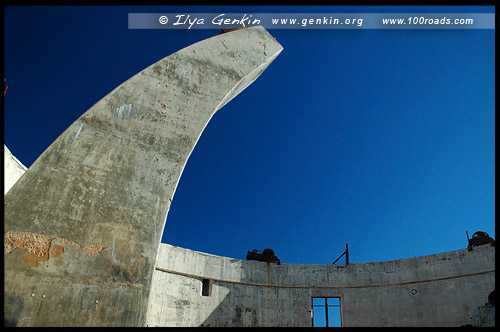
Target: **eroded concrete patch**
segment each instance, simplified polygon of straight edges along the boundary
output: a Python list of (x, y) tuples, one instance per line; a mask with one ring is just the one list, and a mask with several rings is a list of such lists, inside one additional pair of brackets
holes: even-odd
[[(97, 244), (91, 244), (86, 246), (82, 246), (76, 242), (55, 236), (51, 236), (43, 234), (28, 232), (23, 232), (9, 231), (4, 234), (4, 249), (6, 254), (9, 254), (16, 249), (23, 249), (28, 253), (23, 257), (23, 261), (28, 265), (34, 267), (38, 266), (40, 262), (48, 261), (52, 257), (63, 255), (65, 246), (71, 246), (82, 251), (89, 256), (96, 256), (104, 250), (104, 246)], [(53, 241), (58, 241), (62, 244), (53, 244)]]

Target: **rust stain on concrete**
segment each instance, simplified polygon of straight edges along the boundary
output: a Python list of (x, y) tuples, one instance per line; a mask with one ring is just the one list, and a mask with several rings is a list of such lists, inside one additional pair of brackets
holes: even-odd
[[(4, 236), (4, 245), (5, 253), (8, 254), (17, 249), (24, 249), (28, 254), (22, 258), (27, 265), (34, 267), (38, 266), (40, 262), (44, 262), (50, 259), (48, 258), (61, 256), (64, 252), (65, 246), (72, 246), (90, 256), (95, 256), (101, 253), (105, 248), (104, 246), (96, 244), (82, 246), (75, 242), (62, 238), (54, 236), (50, 236), (43, 234), (28, 232), (23, 232), (7, 231)], [(58, 240), (62, 245), (52, 244), (53, 240)]]
[(93, 245), (86, 246), (81, 249), (88, 255), (91, 256), (96, 256), (106, 247), (104, 247), (101, 245), (91, 244)]
[(58, 245), (53, 245), (51, 248), (50, 253), (50, 257), (56, 257), (61, 255), (64, 251), (64, 246)]
[(23, 257), (23, 261), (28, 265), (32, 267), (37, 267), (40, 263), (48, 260), (48, 257), (39, 257), (31, 255), (27, 255)]

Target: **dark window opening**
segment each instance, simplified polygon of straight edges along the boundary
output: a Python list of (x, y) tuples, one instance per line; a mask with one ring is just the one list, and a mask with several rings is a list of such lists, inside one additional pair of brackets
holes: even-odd
[(211, 284), (209, 279), (202, 279), (202, 296), (210, 296)]
[(341, 312), (341, 305), (339, 297), (312, 297), (312, 321), (313, 327), (342, 327)]

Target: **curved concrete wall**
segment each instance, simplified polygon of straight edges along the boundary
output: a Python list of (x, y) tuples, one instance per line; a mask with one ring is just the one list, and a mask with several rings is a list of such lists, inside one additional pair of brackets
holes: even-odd
[(66, 325), (89, 326), (144, 326), (152, 275), (165, 219), (182, 171), (197, 141), (214, 113), (256, 79), (282, 50), (281, 46), (263, 27), (252, 27), (215, 36), (187, 47), (153, 64), (119, 86), (89, 109), (49, 146), (5, 196), (5, 290), (4, 299), (6, 324), (21, 326), (53, 326)]
[(14, 156), (8, 148), (4, 144), (4, 194), (6, 194), (10, 189), (25, 172), (27, 168)]
[[(148, 67), (107, 95), (66, 130), (25, 173), (22, 166), (5, 147), (5, 237), (5, 279), (4, 312), (6, 323), (10, 325), (196, 326), (311, 326), (311, 296), (336, 296), (341, 298), (343, 326), (456, 326), (470, 324), (473, 316), (495, 286), (494, 248), (489, 246), (403, 260), (364, 264), (352, 264), (346, 267), (318, 265), (275, 265), (216, 256), (162, 244), (158, 250), (165, 218), (185, 163), (206, 125), (214, 113), (255, 80), (283, 48), (263, 29), (256, 27), (223, 34), (193, 45)], [(211, 296), (201, 296), (202, 278), (211, 280)]]
[[(459, 326), (471, 323), (474, 311), (486, 302), (488, 295), (495, 287), (495, 248), (489, 245), (478, 247), (471, 251), (462, 250), (408, 259), (362, 264), (351, 264), (346, 267), (327, 265), (278, 265), (227, 258), (189, 250), (161, 243), (156, 269), (153, 276), (153, 283), (147, 318), (147, 326), (311, 326), (311, 298), (318, 296), (335, 296), (341, 298), (341, 310), (343, 326)], [(201, 296), (202, 279), (211, 279), (211, 296)]]

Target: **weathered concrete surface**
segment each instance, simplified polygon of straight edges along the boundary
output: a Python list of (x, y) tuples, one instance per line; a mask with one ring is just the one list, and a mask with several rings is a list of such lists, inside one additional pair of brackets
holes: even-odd
[(474, 310), (472, 317), (472, 326), (477, 327), (495, 327), (495, 306), (489, 303), (485, 303), (484, 305), (480, 306)]
[(6, 194), (10, 189), (25, 172), (27, 168), (14, 156), (8, 148), (4, 144), (4, 194)]
[[(478, 247), (472, 251), (462, 250), (408, 259), (362, 264), (352, 264), (346, 267), (327, 265), (278, 265), (252, 261), (245, 261), (193, 251), (161, 243), (156, 269), (153, 276), (153, 284), (147, 318), (147, 326), (311, 326), (311, 296), (341, 296), (341, 311), (343, 326), (457, 326), (472, 324), (472, 317), (477, 307), (485, 303), (489, 294), (495, 287), (495, 248), (489, 245)], [(204, 278), (213, 280), (211, 296), (201, 296), (201, 282)]]
[(4, 313), (7, 324), (21, 326), (144, 326), (152, 276), (164, 223), (180, 176), (188, 158), (206, 125), (215, 112), (256, 79), (282, 50), (281, 46), (263, 27), (252, 27), (215, 36), (192, 45), (152, 65), (125, 82), (98, 102), (69, 127), (35, 162), (5, 196), (5, 278)]

